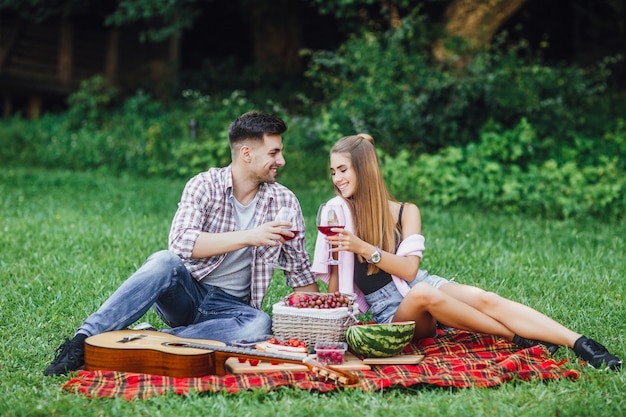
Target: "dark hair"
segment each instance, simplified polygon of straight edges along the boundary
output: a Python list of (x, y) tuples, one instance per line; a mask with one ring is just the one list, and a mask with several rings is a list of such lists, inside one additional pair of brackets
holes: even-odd
[(228, 130), (229, 142), (231, 146), (247, 139), (262, 140), (265, 134), (274, 135), (282, 135), (287, 129), (285, 122), (277, 116), (270, 114), (257, 111), (251, 111), (242, 115), (232, 122)]

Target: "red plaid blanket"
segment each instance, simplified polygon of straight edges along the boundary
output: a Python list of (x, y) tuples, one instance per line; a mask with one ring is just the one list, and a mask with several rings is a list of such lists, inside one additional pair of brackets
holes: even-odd
[[(579, 372), (562, 368), (564, 361), (556, 363), (544, 348), (540, 347), (519, 350), (515, 345), (498, 337), (455, 330), (456, 331), (440, 331), (438, 338), (421, 340), (419, 344), (407, 346), (406, 353), (417, 353), (426, 355), (425, 359), (417, 365), (395, 365), (373, 366), (369, 371), (352, 371), (362, 378), (359, 384), (344, 389), (378, 390), (392, 386), (407, 387), (422, 384), (457, 387), (492, 387), (509, 380), (556, 379), (566, 377), (576, 380)], [(80, 393), (90, 397), (122, 397), (126, 399), (140, 399), (170, 392), (185, 394), (192, 392), (236, 392), (255, 389), (269, 391), (281, 386), (289, 386), (301, 389), (325, 392), (340, 388), (335, 383), (318, 379), (312, 372), (279, 371), (262, 374), (231, 374), (219, 377), (212, 375), (194, 378), (179, 378), (142, 374), (107, 371), (80, 371), (77, 377), (64, 384), (62, 388), (70, 392)]]

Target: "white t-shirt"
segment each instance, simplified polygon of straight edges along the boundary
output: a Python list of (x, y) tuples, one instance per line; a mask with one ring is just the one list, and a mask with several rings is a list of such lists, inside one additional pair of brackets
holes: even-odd
[[(228, 253), (221, 264), (207, 276), (202, 279), (201, 282), (216, 286), (228, 293), (237, 297), (247, 300), (250, 295), (251, 270), (252, 256), (252, 249), (250, 246)], [(254, 215), (255, 207), (258, 201), (258, 193), (249, 204), (244, 206), (232, 195), (231, 200), (238, 230), (248, 230), (254, 227)]]

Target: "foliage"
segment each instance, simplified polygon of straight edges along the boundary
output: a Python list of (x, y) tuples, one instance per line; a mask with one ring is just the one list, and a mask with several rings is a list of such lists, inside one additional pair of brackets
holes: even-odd
[[(533, 58), (525, 43), (507, 48), (504, 35), (489, 50), (478, 54), (463, 70), (434, 63), (431, 57), (431, 48), (439, 33), (422, 14), (416, 13), (404, 19), (400, 28), (379, 33), (373, 32), (354, 35), (336, 51), (321, 51), (314, 53), (308, 75), (326, 95), (328, 118), (344, 132), (368, 131), (388, 153), (407, 147), (415, 151), (432, 152), (445, 146), (462, 145), (476, 141), (483, 125), (490, 120), (495, 120), (506, 128), (513, 128), (523, 117), (530, 121), (542, 138), (558, 137), (559, 146), (571, 146), (576, 135), (584, 134), (591, 137), (601, 135), (606, 124), (615, 117), (610, 98), (605, 92), (609, 70), (621, 57), (606, 58), (591, 69), (542, 65), (540, 58)], [(552, 150), (544, 147), (546, 158), (553, 157)]]
[(191, 28), (197, 17), (201, 14), (200, 3), (207, 0), (169, 0), (156, 2), (152, 0), (120, 0), (115, 11), (106, 17), (105, 23), (109, 25), (120, 26), (124, 26), (133, 23), (140, 22), (144, 23), (149, 22), (145, 31), (141, 33), (140, 40), (145, 41), (162, 41), (173, 35), (181, 35), (183, 30)]
[[(145, 175), (153, 174), (188, 175), (190, 169), (205, 169), (210, 166), (226, 164), (230, 158), (226, 134), (227, 125), (238, 115), (255, 107), (240, 91), (223, 98), (214, 98), (186, 93), (182, 103), (171, 108), (153, 99), (141, 90), (127, 100), (122, 107), (108, 109), (103, 105), (109, 103), (110, 95), (97, 93), (93, 87), (99, 83), (84, 83), (82, 89), (70, 98), (70, 107), (67, 113), (59, 115), (47, 114), (35, 123), (17, 117), (0, 124), (0, 129), (8, 145), (0, 151), (1, 160), (14, 164), (33, 164), (50, 167), (64, 167), (72, 169), (107, 169), (115, 171), (123, 170)], [(193, 119), (198, 123), (197, 134), (193, 142), (190, 136), (190, 123)], [(186, 160), (194, 152), (200, 152), (193, 161)]]
[(308, 74), (324, 92), (326, 100), (315, 114), (316, 134), (327, 148), (340, 137), (358, 132), (369, 132), (376, 140), (391, 189), (400, 198), (441, 206), (456, 204), (474, 204), (485, 210), (502, 210), (554, 217), (583, 217), (590, 214), (610, 221), (623, 219), (626, 160), (625, 132), (623, 119), (624, 99), (607, 92), (608, 69), (622, 57), (606, 58), (592, 68), (548, 66), (532, 55), (524, 43), (505, 49), (506, 37), (499, 38), (491, 51), (478, 54), (464, 70), (438, 65), (430, 61), (430, 48), (436, 35), (422, 15), (416, 14), (405, 19), (399, 29), (380, 33), (370, 32), (353, 36), (336, 52), (321, 51), (314, 54)]
[(106, 11), (102, 18), (105, 24), (120, 27), (135, 23), (142, 24), (145, 29), (140, 35), (140, 41), (162, 41), (173, 35), (180, 35), (184, 30), (192, 27), (196, 19), (201, 13), (201, 3), (208, 0), (169, 0), (156, 2), (152, 0), (119, 0), (111, 7), (108, 1), (56, 0), (32, 0), (15, 2), (11, 0), (0, 0), (0, 10), (8, 10), (19, 14), (22, 18), (38, 22), (59, 16), (66, 17), (79, 14), (101, 14)]
[[(307, 74), (325, 94), (328, 104), (326, 109), (332, 125), (337, 125), (342, 132), (369, 131), (385, 148), (391, 148), (392, 143), (405, 145), (414, 142), (417, 137), (424, 141), (430, 141), (430, 136), (418, 124), (431, 125), (432, 114), (423, 114), (423, 119), (415, 119), (416, 108), (426, 113), (431, 90), (435, 95), (446, 81), (442, 78), (437, 79), (439, 73), (432, 70), (429, 61), (412, 57), (425, 56), (430, 47), (430, 39), (417, 31), (426, 28), (426, 21), (417, 15), (420, 24), (413, 25), (404, 24), (400, 29), (382, 34), (370, 33), (352, 37), (335, 52), (319, 51), (314, 53)], [(411, 48), (415, 50), (414, 56), (410, 56), (404, 48)], [(415, 92), (416, 86), (421, 86), (425, 90)], [(425, 74), (433, 74), (427, 82)]]
[(437, 32), (418, 11), (404, 20), (398, 29), (354, 35), (336, 52), (321, 51), (314, 54), (308, 75), (325, 94), (322, 102), (300, 94), (301, 114), (291, 114), (278, 102), (256, 92), (252, 96), (243, 90), (211, 91), (211, 95), (192, 89), (184, 90), (180, 100), (162, 104), (140, 90), (116, 108), (117, 95), (100, 76), (86, 81), (69, 99), (69, 112), (57, 115), (46, 114), (37, 121), (27, 121), (17, 117), (0, 123), (0, 160), (3, 164), (69, 168), (77, 170), (98, 170), (187, 178), (210, 167), (228, 165), (230, 157), (226, 131), (232, 119), (255, 107), (282, 115), (290, 127), (285, 137), (286, 167), (281, 170), (281, 183), (321, 193), (333, 192), (327, 177), (327, 148), (343, 135), (366, 131), (375, 137), (390, 187), (399, 198), (440, 206), (469, 203), (483, 209), (564, 218), (580, 218), (590, 215), (612, 222), (625, 218), (626, 124), (619, 116), (626, 109), (625, 98), (607, 94), (606, 83), (610, 66), (619, 58), (607, 58), (592, 69), (545, 65), (530, 56), (524, 44), (507, 50), (503, 39), (490, 51), (477, 55), (463, 71), (434, 64), (430, 59), (430, 49)]
[[(331, 15), (340, 20), (344, 28), (351, 31), (359, 31), (366, 27), (374, 28), (379, 27), (389, 28), (389, 21), (394, 18), (393, 13), (410, 13), (423, 6), (409, 0), (334, 0), (330, 1), (326, 0), (306, 0), (310, 3), (313, 4), (318, 12), (323, 15)], [(429, 2), (441, 2), (441, 0), (426, 0)], [(384, 21), (379, 18), (383, 17)]]
[(73, 128), (84, 123), (95, 123), (97, 127), (102, 122), (103, 112), (111, 107), (118, 92), (117, 88), (109, 86), (102, 75), (97, 75), (82, 81), (79, 89), (70, 95), (67, 100), (69, 108), (68, 116), (75, 124), (71, 126)]
[[(183, 101), (166, 106), (140, 91), (128, 99), (120, 109), (107, 109), (98, 105), (109, 102), (91, 89), (75, 94), (80, 98), (67, 114), (58, 115), (46, 114), (34, 123), (17, 117), (0, 123), (0, 162), (6, 165), (56, 167), (78, 170), (106, 170), (114, 172), (187, 178), (212, 166), (225, 166), (231, 161), (226, 128), (233, 119), (248, 110), (259, 108), (282, 115), (290, 126), (284, 141), (287, 164), (280, 172), (280, 181), (290, 187), (305, 188), (321, 194), (333, 193), (328, 177), (328, 145), (344, 135), (339, 123), (326, 111), (320, 111), (318, 117), (288, 114), (279, 104), (270, 102), (258, 107), (240, 90), (221, 97), (205, 95), (193, 89), (183, 92)], [(574, 135), (571, 144), (564, 144), (554, 136), (543, 136), (530, 121), (524, 118), (510, 129), (493, 120), (487, 122), (478, 133), (478, 141), (462, 145), (447, 146), (434, 153), (416, 152), (409, 146), (395, 146), (393, 154), (379, 147), (384, 172), (391, 189), (398, 198), (436, 206), (472, 204), (487, 210), (499, 210), (560, 218), (594, 216), (609, 221), (623, 220), (626, 207), (626, 122), (620, 118), (609, 124), (601, 136), (591, 136), (581, 132)], [(195, 137), (191, 137), (190, 124), (193, 120), (197, 124)]]
[(393, 156), (382, 154), (385, 176), (393, 193), (400, 199), (416, 201), (420, 204), (443, 206), (474, 204), (485, 210), (532, 214), (557, 218), (584, 218), (590, 215), (609, 221), (619, 221), (623, 219), (626, 208), (626, 163), (626, 134), (624, 120), (619, 120), (614, 130), (606, 134), (603, 143), (607, 153), (598, 153), (591, 164), (585, 138), (577, 138), (583, 147), (565, 149), (570, 157), (565, 163), (552, 159), (545, 160), (532, 158), (543, 142), (528, 121), (523, 119), (514, 129), (504, 130), (495, 125), (487, 125), (481, 133), (479, 143), (448, 147), (435, 154), (423, 154), (414, 158), (406, 149)]

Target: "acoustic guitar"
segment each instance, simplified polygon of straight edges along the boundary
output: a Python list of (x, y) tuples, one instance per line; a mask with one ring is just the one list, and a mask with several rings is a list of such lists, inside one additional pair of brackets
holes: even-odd
[(162, 332), (154, 331), (119, 330), (104, 333), (89, 337), (85, 341), (85, 370), (107, 370), (143, 373), (176, 377), (198, 377), (208, 375), (222, 375), (226, 374), (225, 361), (230, 357), (234, 357), (257, 360), (268, 360), (273, 362), (302, 364), (320, 376), (342, 385), (354, 385), (360, 380), (356, 375), (321, 363), (309, 357), (228, 346), (221, 342), (212, 340), (182, 338)]

